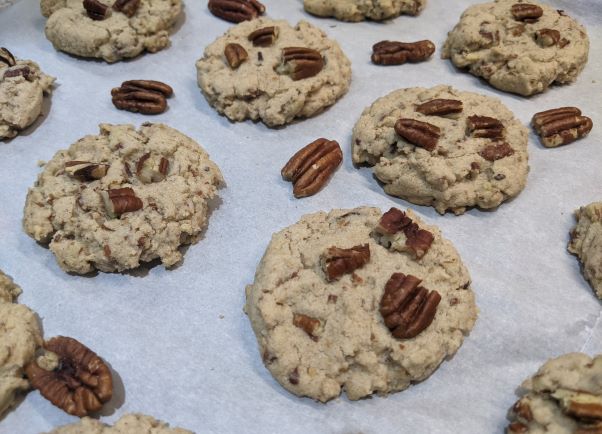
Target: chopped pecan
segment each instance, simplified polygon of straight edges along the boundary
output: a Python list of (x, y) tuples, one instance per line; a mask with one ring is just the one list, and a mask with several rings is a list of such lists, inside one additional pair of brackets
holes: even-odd
[[(386, 236), (390, 236), (402, 231), (405, 236), (405, 248), (418, 259), (422, 258), (429, 250), (434, 239), (433, 234), (426, 230), (422, 229), (408, 217), (406, 213), (396, 208), (392, 208), (383, 215), (375, 228), (376, 233)], [(391, 242), (387, 238), (387, 242)], [(390, 245), (385, 246), (390, 248)]]
[(524, 24), (518, 24), (508, 29), (510, 30), (512, 35), (516, 37), (521, 36), (524, 32), (526, 29), (526, 28)]
[(150, 153), (145, 153), (138, 161), (136, 165), (136, 173), (139, 179), (144, 183), (160, 182), (160, 181), (164, 180), (169, 170), (169, 161), (165, 157), (153, 155)]
[(236, 69), (244, 62), (248, 59), (248, 54), (246, 50), (239, 44), (235, 43), (230, 43), (225, 46), (224, 54), (228, 64), (232, 69)]
[(103, 163), (96, 163), (84, 161), (70, 161), (65, 163), (65, 172), (70, 176), (82, 182), (87, 182), (102, 179), (106, 174), (110, 165)]
[(370, 249), (368, 244), (358, 245), (348, 249), (337, 248), (333, 246), (329, 248), (321, 255), (321, 266), (325, 274), (327, 282), (337, 280), (345, 274), (349, 274), (368, 263), (370, 259)]
[(290, 383), (294, 385), (298, 385), (300, 377), (299, 374), (297, 366), (293, 371), (291, 371), (288, 378)]
[(140, 0), (116, 0), (112, 7), (116, 11), (124, 13), (126, 16), (131, 17), (135, 14), (138, 9), (140, 4)]
[(302, 47), (287, 47), (282, 50), (282, 63), (277, 67), (277, 72), (288, 75), (295, 81), (312, 77), (318, 74), (324, 68), (324, 60), (319, 52), (313, 49)]
[(269, 26), (255, 30), (248, 36), (248, 40), (251, 41), (254, 46), (258, 46), (265, 47), (273, 45), (278, 36), (279, 32), (278, 27), (273, 26)]
[(211, 13), (216, 16), (230, 22), (239, 23), (248, 20), (254, 19), (265, 12), (265, 6), (257, 0), (209, 0), (208, 7)]
[(550, 29), (544, 28), (546, 29), (541, 29), (536, 31), (534, 35), (535, 41), (542, 47), (549, 47), (557, 44), (560, 40), (560, 33), (558, 30)]
[(325, 186), (340, 164), (343, 158), (342, 150), (336, 141), (320, 138), (301, 149), (291, 158), (281, 170), (281, 174), (284, 179), (292, 182), (294, 186), (293, 191), (294, 196), (298, 198), (310, 196), (316, 193)]
[(516, 402), (513, 407), (512, 410), (518, 417), (528, 422), (533, 421), (533, 415), (529, 404), (521, 399)]
[(474, 115), (467, 117), (467, 133), (476, 138), (503, 138), (505, 130), (504, 126), (501, 121), (492, 117)]
[(486, 160), (493, 162), (494, 161), (513, 155), (515, 151), (507, 142), (494, 142), (494, 143), (487, 145), (483, 150), (479, 152), (479, 155)]
[(397, 134), (411, 143), (428, 151), (433, 151), (437, 145), (438, 140), (440, 136), (440, 128), (429, 123), (411, 119), (402, 118), (396, 122), (394, 128)]
[(594, 423), (590, 424), (589, 423), (584, 425), (579, 426), (574, 432), (573, 434), (602, 434), (602, 421), (599, 421)]
[(536, 113), (533, 117), (532, 124), (537, 133), (541, 138), (542, 143), (547, 147), (556, 147), (562, 145), (568, 144), (587, 135), (591, 130), (593, 126), (593, 122), (589, 117), (581, 116), (581, 110), (575, 107), (563, 107)]
[(530, 22), (534, 22), (538, 20), (543, 14), (543, 9), (536, 5), (524, 3), (516, 3), (511, 8), (511, 12), (515, 20), (519, 21)]
[(71, 338), (59, 336), (51, 339), (44, 344), (45, 349), (57, 355), (60, 360), (56, 369), (49, 371), (42, 368), (34, 361), (25, 366), (25, 372), (33, 388), (39, 389), (41, 394), (53, 404), (70, 414), (82, 417), (101, 409), (103, 404), (111, 399), (113, 386), (111, 372), (104, 362), (91, 350), (76, 340)]
[(483, 38), (487, 40), (486, 47), (491, 47), (498, 44), (500, 38), (499, 31), (496, 26), (491, 23), (487, 21), (481, 22), (479, 33)]
[(379, 65), (400, 65), (408, 62), (419, 62), (427, 60), (435, 52), (435, 46), (430, 40), (422, 40), (412, 43), (408, 43), (393, 41), (383, 41), (379, 42), (372, 47), (373, 51), (371, 58), (372, 62)]
[(15, 77), (19, 77), (19, 76), (23, 77), (27, 80), (31, 79), (32, 73), (31, 69), (27, 66), (23, 66), (21, 67), (13, 68), (6, 70), (3, 76), (4, 78)]
[(419, 112), (425, 115), (445, 116), (449, 114), (460, 113), (463, 109), (463, 105), (462, 101), (455, 100), (449, 99), (434, 99), (421, 104), (416, 106), (415, 111)]
[(125, 213), (139, 210), (143, 207), (143, 203), (141, 199), (136, 196), (134, 190), (129, 187), (124, 187), (126, 188), (110, 189), (100, 193), (104, 203), (106, 211), (111, 218), (115, 218)]
[(307, 316), (307, 315), (295, 313), (293, 316), (293, 325), (301, 329), (311, 337), (314, 341), (316, 338), (315, 332), (316, 332), (320, 325), (320, 320)]
[(173, 94), (173, 89), (168, 85), (159, 81), (149, 80), (130, 80), (122, 83), (120, 87), (111, 89), (112, 100), (113, 104), (119, 109), (144, 114), (156, 114), (163, 113), (167, 107), (167, 103), (166, 98)]
[(570, 41), (568, 39), (564, 38), (562, 38), (558, 43), (559, 48), (563, 48), (570, 44)]
[(8, 49), (4, 47), (0, 47), (0, 62), (4, 63), (9, 67), (13, 67), (16, 63), (16, 61), (13, 55)]
[(423, 281), (415, 276), (398, 273), (393, 273), (385, 286), (385, 290), (380, 303), (380, 311), (385, 323), (395, 338), (408, 339), (415, 337), (427, 328), (435, 318), (437, 307), (442, 298), (437, 291), (431, 291), (418, 285)]
[(514, 434), (522, 434), (527, 432), (529, 427), (519, 422), (512, 422), (508, 427), (508, 432)]
[(564, 413), (571, 417), (578, 419), (590, 421), (598, 421), (602, 422), (602, 396), (589, 393), (565, 389), (558, 389), (551, 396), (558, 401), (561, 408)]
[(97, 0), (83, 0), (83, 5), (86, 11), (88, 16), (93, 20), (102, 20), (106, 19), (109, 11), (109, 7)]

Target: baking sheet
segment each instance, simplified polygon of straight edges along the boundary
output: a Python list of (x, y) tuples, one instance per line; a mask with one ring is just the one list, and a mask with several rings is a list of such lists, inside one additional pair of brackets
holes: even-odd
[[(65, 334), (84, 342), (111, 364), (121, 385), (102, 420), (110, 423), (126, 412), (142, 412), (201, 433), (487, 433), (502, 432), (516, 387), (548, 358), (572, 351), (602, 352), (601, 305), (581, 275), (577, 259), (565, 251), (574, 208), (602, 198), (602, 116), (601, 91), (602, 1), (549, 1), (553, 5), (568, 12), (586, 26), (591, 40), (590, 61), (576, 83), (528, 99), (496, 91), (471, 75), (460, 73), (438, 56), (445, 37), (471, 0), (432, 0), (420, 18), (402, 17), (386, 23), (345, 23), (306, 15), (299, 0), (265, 0), (269, 16), (295, 22), (303, 18), (321, 27), (339, 42), (353, 63), (353, 81), (348, 95), (320, 116), (277, 130), (249, 122), (234, 124), (213, 112), (197, 88), (195, 64), (204, 48), (231, 25), (208, 14), (205, 1), (186, 1), (185, 14), (172, 37), (172, 46), (164, 51), (111, 65), (99, 61), (79, 59), (56, 51), (43, 35), (44, 22), (36, 0), (23, 0), (0, 12), (0, 41), (18, 57), (36, 60), (46, 73), (57, 77), (57, 85), (43, 120), (10, 142), (0, 144), (0, 267), (20, 284), (25, 291), (19, 300), (40, 313), (46, 337)], [(430, 379), (401, 393), (351, 403), (344, 397), (324, 405), (289, 394), (274, 381), (262, 363), (248, 319), (242, 312), (245, 285), (249, 283), (272, 234), (310, 212), (361, 205), (410, 207), (430, 223), (437, 224), (458, 249), (471, 274), (480, 314), (477, 324), (455, 357), (441, 366)], [(199, 141), (222, 170), (227, 183), (202, 241), (189, 248), (181, 265), (171, 271), (158, 266), (123, 274), (99, 274), (93, 277), (71, 276), (60, 270), (49, 250), (36, 244), (20, 228), (25, 195), (40, 170), (36, 164), (85, 135), (97, 133), (99, 122), (139, 124), (148, 120), (166, 123)], [(444, 215), (386, 195), (372, 177), (370, 168), (353, 168), (350, 149), (351, 129), (365, 106), (396, 88), (444, 84), (499, 97), (526, 125), (535, 111), (575, 104), (594, 120), (594, 129), (586, 139), (559, 149), (544, 149), (532, 133), (529, 145), (531, 171), (526, 189), (516, 199), (492, 212), (472, 210), (462, 216)], [(280, 168), (298, 148), (321, 136), (338, 140), (344, 148), (345, 161), (326, 189), (312, 198), (294, 200), (291, 185), (280, 178)], [(168, 112), (151, 118), (114, 109), (108, 91), (127, 78), (161, 79), (175, 88)], [(36, 433), (76, 421), (33, 392), (0, 422), (0, 433)], [(384, 39), (405, 40), (432, 39), (439, 49), (429, 62), (395, 67), (378, 67), (370, 64), (371, 44)]]

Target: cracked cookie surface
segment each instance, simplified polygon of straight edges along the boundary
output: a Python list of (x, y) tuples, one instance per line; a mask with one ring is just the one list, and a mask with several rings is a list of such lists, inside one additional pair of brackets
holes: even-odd
[[(210, 105), (233, 121), (260, 120), (270, 127), (280, 126), (291, 122), (296, 118), (306, 118), (319, 113), (334, 103), (347, 92), (351, 79), (351, 69), (350, 62), (342, 51), (337, 42), (328, 38), (324, 32), (305, 21), (300, 21), (294, 28), (284, 20), (273, 20), (262, 18), (241, 23), (235, 26), (207, 47), (202, 58), (196, 62), (198, 84)], [(288, 75), (277, 71), (282, 61), (282, 50), (287, 47), (303, 47), (313, 49), (320, 53), (324, 61), (324, 66), (316, 75), (295, 81)], [(271, 46), (254, 46), (247, 36), (259, 29), (272, 26), (278, 28), (278, 35)], [(231, 43), (240, 44), (248, 54), (248, 58), (234, 70), (228, 65), (224, 53), (226, 45)]]
[[(26, 233), (39, 242), (48, 244), (62, 269), (68, 272), (83, 274), (97, 269), (106, 272), (130, 269), (157, 258), (166, 266), (171, 266), (183, 259), (179, 246), (196, 242), (207, 225), (210, 205), (223, 181), (219, 168), (210, 160), (208, 154), (192, 139), (165, 125), (145, 123), (138, 131), (131, 125), (100, 124), (100, 135), (85, 136), (65, 150), (59, 151), (45, 166), (34, 186), (29, 190), (25, 206), (23, 223)], [(130, 201), (125, 204), (128, 210), (113, 218), (103, 198), (107, 191), (129, 188), (136, 198), (132, 201), (142, 207), (134, 210)], [(68, 169), (73, 162), (86, 162), (104, 167), (107, 173), (98, 179), (83, 179), (72, 176)], [(144, 162), (156, 162), (167, 160), (163, 176), (158, 172), (139, 170)]]
[(135, 413), (124, 415), (111, 426), (94, 419), (87, 417), (83, 418), (80, 422), (56, 428), (47, 434), (193, 434), (192, 431), (180, 428), (171, 428), (167, 423), (157, 420), (150, 416)]
[[(498, 99), (469, 92), (463, 92), (441, 85), (429, 89), (413, 88), (397, 90), (379, 99), (363, 112), (353, 131), (352, 144), (353, 163), (373, 166), (375, 176), (383, 183), (385, 192), (416, 204), (433, 206), (440, 213), (450, 210), (457, 214), (463, 213), (467, 207), (476, 206), (485, 209), (493, 208), (520, 193), (525, 186), (529, 168), (527, 151), (528, 131)], [(513, 149), (513, 154), (491, 161), (487, 160), (482, 154), (485, 149), (495, 142), (491, 139), (472, 137), (467, 131), (468, 118), (474, 115), (491, 117), (500, 121), (504, 128), (504, 140)], [(429, 123), (439, 128), (441, 133), (433, 152), (416, 146), (399, 136), (394, 128), (399, 118), (407, 118)], [(416, 106), (435, 99), (450, 99), (462, 102), (462, 112), (446, 116), (425, 115), (415, 110)]]
[[(459, 22), (449, 34), (442, 50), (442, 57), (450, 59), (459, 68), (465, 68), (474, 75), (482, 77), (495, 87), (501, 90), (527, 96), (545, 91), (552, 83), (565, 84), (574, 82), (587, 63), (589, 48), (589, 39), (584, 27), (561, 11), (549, 6), (532, 1), (524, 2), (517, 0), (498, 0), (490, 3), (478, 4), (470, 7), (463, 13)], [(519, 3), (539, 6), (543, 11), (543, 15), (534, 22), (516, 20), (511, 11), (512, 6)], [(558, 32), (553, 39), (540, 39), (536, 36), (537, 32), (545, 29)]]
[[(385, 394), (405, 389), (415, 382), (427, 378), (442, 361), (455, 353), (474, 324), (477, 314), (469, 274), (451, 243), (443, 238), (437, 228), (424, 224), (408, 210), (408, 216), (435, 236), (428, 252), (418, 261), (408, 252), (391, 251), (378, 243), (370, 234), (381, 218), (381, 211), (376, 208), (363, 207), (349, 210), (336, 210), (306, 215), (297, 223), (274, 234), (257, 270), (254, 283), (246, 288), (246, 310), (257, 338), (260, 353), (268, 370), (283, 387), (297, 395), (310, 397), (323, 402), (337, 397), (344, 388), (349, 399), (356, 400), (374, 393)], [(416, 275), (427, 288), (438, 291), (442, 298), (435, 317), (430, 326), (416, 337), (404, 340), (395, 339), (382, 319), (379, 307), (386, 283), (394, 272)], [(320, 264), (320, 256), (332, 245), (344, 249), (368, 244), (370, 252), (370, 262), (330, 283), (326, 280)], [(300, 327), (311, 327), (314, 331), (312, 337)]]
[(338, 0), (304, 0), (304, 6), (306, 11), (312, 14), (324, 17), (334, 17), (343, 21), (350, 21), (355, 22), (367, 19), (378, 21), (384, 20), (396, 17), (402, 14), (414, 15), (418, 15), (425, 6), (427, 0)]
[[(103, 59), (108, 62), (115, 62), (123, 59), (135, 57), (145, 51), (153, 53), (169, 46), (169, 30), (173, 27), (181, 13), (182, 7), (181, 0), (141, 0), (138, 8), (132, 17), (113, 9), (105, 20), (93, 20), (88, 16), (81, 0), (41, 0), (42, 14), (48, 18), (45, 28), (46, 36), (56, 49), (78, 56)], [(104, 3), (109, 7), (115, 2), (111, 0)]]
[(590, 283), (599, 298), (602, 299), (602, 202), (594, 202), (576, 211), (575, 216), (577, 224), (571, 232), (571, 239), (568, 246), (568, 250), (572, 253), (578, 256), (583, 268), (583, 274)]

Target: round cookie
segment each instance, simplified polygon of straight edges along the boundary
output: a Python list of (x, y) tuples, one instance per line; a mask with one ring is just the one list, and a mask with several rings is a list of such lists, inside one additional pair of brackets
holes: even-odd
[(509, 412), (510, 425), (507, 430), (507, 434), (541, 434), (545, 433), (562, 434), (575, 434), (598, 433), (602, 428), (602, 354), (592, 358), (582, 353), (569, 353), (546, 362), (533, 377), (526, 380), (521, 386), (520, 398)]
[(32, 124), (41, 114), (44, 95), (51, 95), (54, 79), (56, 78), (44, 74), (35, 62), (28, 60), (15, 59), (11, 53), (0, 49), (0, 140), (15, 137), (19, 132)]
[(99, 58), (111, 63), (128, 58), (136, 57), (144, 51), (154, 53), (168, 46), (169, 42), (169, 31), (175, 24), (181, 13), (182, 7), (181, 0), (141, 0), (135, 13), (130, 17), (124, 13), (110, 8), (117, 0), (109, 0), (104, 2), (111, 10), (107, 18), (100, 20), (94, 20), (88, 16), (81, 0), (41, 0), (41, 10), (43, 15), (48, 18), (45, 28), (46, 36), (56, 49), (75, 55), (91, 58)]
[(378, 21), (384, 20), (396, 17), (402, 14), (413, 15), (418, 15), (426, 4), (426, 0), (318, 0), (304, 0), (304, 6), (306, 11), (314, 15), (325, 17), (334, 17), (339, 20), (355, 22), (367, 19)]
[(56, 428), (47, 434), (193, 434), (192, 432), (181, 428), (170, 428), (169, 425), (152, 417), (141, 414), (127, 414), (123, 416), (112, 426), (102, 423), (98, 420), (86, 417), (76, 423)]
[[(527, 96), (545, 91), (552, 83), (565, 84), (573, 82), (583, 69), (588, 60), (589, 40), (584, 28), (561, 10), (534, 1), (524, 2), (520, 0), (496, 0), (495, 2), (473, 5), (463, 13), (459, 22), (449, 34), (442, 50), (442, 57), (450, 59), (458, 68), (465, 68), (474, 75), (482, 77), (495, 87), (501, 90)], [(539, 18), (523, 18), (538, 15), (530, 9), (544, 12)], [(511, 12), (514, 5), (517, 18)]]
[(590, 283), (599, 298), (602, 299), (602, 202), (594, 202), (576, 211), (575, 216), (577, 224), (571, 232), (571, 239), (568, 245), (568, 250), (573, 254), (577, 255), (583, 267), (583, 272), (586, 278)]
[(108, 272), (135, 268), (141, 263), (159, 258), (165, 266), (172, 266), (183, 258), (178, 247), (197, 241), (208, 222), (209, 202), (217, 196), (217, 190), (223, 181), (220, 170), (209, 158), (208, 154), (192, 139), (165, 125), (146, 123), (138, 130), (130, 125), (100, 124), (100, 134), (85, 136), (65, 150), (59, 151), (45, 166), (33, 188), (29, 190), (25, 206), (23, 226), (27, 234), (39, 242), (48, 243), (62, 269), (68, 272), (83, 274), (97, 269)]
[[(246, 310), (258, 341), (260, 353), (267, 368), (278, 382), (292, 393), (325, 402), (338, 396), (344, 388), (349, 399), (356, 400), (374, 393), (385, 394), (405, 389), (413, 383), (426, 379), (446, 359), (456, 352), (475, 323), (477, 311), (468, 273), (452, 244), (442, 237), (438, 229), (423, 223), (412, 213), (392, 209), (383, 216), (378, 208), (363, 207), (349, 210), (336, 210), (306, 215), (297, 223), (274, 234), (257, 270), (254, 283), (246, 288)], [(396, 338), (383, 320), (381, 299), (395, 272), (421, 279), (423, 287), (440, 294), (440, 301), (430, 324), (414, 337)], [(346, 268), (337, 278), (337, 259), (333, 259), (331, 247), (364, 251), (359, 267)], [(383, 222), (396, 212), (405, 225), (403, 230), (385, 236), (379, 231)], [(370, 253), (366, 264), (366, 248)]]
[[(305, 118), (315, 115), (334, 103), (347, 92), (351, 79), (350, 62), (335, 41), (327, 38), (324, 32), (305, 21), (300, 21), (294, 28), (283, 20), (273, 20), (262, 18), (243, 22), (233, 27), (205, 49), (204, 56), (196, 62), (198, 84), (210, 105), (233, 121), (242, 121), (246, 119), (260, 120), (270, 127), (280, 126), (291, 122), (296, 118)], [(284, 63), (284, 49), (290, 47), (310, 48), (317, 57), (313, 59), (303, 72), (308, 72), (317, 65), (313, 75), (302, 78), (304, 74), (292, 72), (294, 61)], [(227, 44), (238, 44), (247, 55), (239, 66), (231, 67), (225, 55)], [(272, 43), (255, 42), (263, 45), (255, 45), (248, 38), (254, 31), (274, 26), (276, 35)], [(320, 56), (324, 66), (319, 70)]]
[[(441, 85), (429, 89), (419, 88), (401, 89), (379, 99), (364, 111), (353, 130), (352, 153), (354, 163), (373, 166), (374, 174), (384, 185), (385, 192), (416, 204), (433, 206), (441, 214), (448, 210), (461, 215), (468, 207), (477, 206), (484, 209), (495, 208), (503, 202), (519, 194), (524, 188), (528, 172), (528, 131), (498, 99), (469, 92), (463, 92)], [(429, 124), (439, 130), (439, 137), (433, 150), (414, 145), (396, 131), (396, 125), (401, 118)], [(438, 100), (452, 100), (453, 105), (461, 107), (461, 112), (436, 115)], [(491, 128), (470, 129), (484, 123), (483, 119), (473, 116), (488, 117)], [(438, 113), (445, 113), (444, 104)], [(420, 126), (413, 133), (420, 134)], [(428, 141), (426, 148), (434, 144)]]

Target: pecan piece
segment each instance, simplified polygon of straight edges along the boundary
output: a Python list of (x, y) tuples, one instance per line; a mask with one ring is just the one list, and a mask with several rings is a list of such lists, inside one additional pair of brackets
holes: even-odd
[(300, 150), (291, 158), (281, 170), (281, 174), (284, 179), (293, 183), (293, 193), (296, 198), (306, 197), (315, 194), (326, 185), (342, 161), (343, 157), (342, 151), (337, 141), (320, 138), (311, 143)]
[[(434, 240), (433, 234), (426, 230), (422, 229), (408, 217), (406, 213), (396, 208), (392, 208), (383, 214), (379, 222), (375, 228), (375, 232), (385, 237), (382, 241), (388, 249), (393, 245), (391, 237), (402, 231), (405, 236), (404, 251), (408, 251), (413, 254), (416, 259), (422, 258), (429, 250)], [(395, 250), (399, 250), (399, 246), (395, 246)]]
[(248, 36), (248, 40), (251, 41), (254, 46), (258, 46), (265, 47), (273, 45), (278, 36), (279, 32), (279, 27), (271, 26), (269, 27), (261, 28), (254, 31)]
[(110, 189), (100, 193), (104, 203), (106, 211), (111, 218), (115, 218), (125, 213), (139, 210), (143, 207), (143, 203), (141, 199), (136, 196), (134, 190), (129, 187), (124, 187), (126, 188)]
[(29, 80), (33, 74), (31, 70), (28, 66), (22, 66), (24, 67), (19, 67), (6, 70), (3, 76), (5, 78), (22, 76), (23, 77), (27, 80)]
[(514, 434), (522, 434), (527, 432), (529, 427), (519, 422), (512, 422), (508, 427), (508, 432)]
[(398, 273), (394, 273), (386, 283), (384, 293), (380, 303), (380, 312), (386, 325), (395, 337), (401, 339), (409, 339), (415, 337), (427, 328), (435, 318), (437, 307), (442, 298), (437, 291), (430, 291), (419, 284), (423, 281), (415, 276)]
[(550, 29), (544, 28), (546, 29), (541, 29), (536, 31), (534, 35), (535, 41), (542, 47), (549, 47), (557, 44), (560, 40), (560, 32), (554, 29)]
[(86, 11), (88, 16), (93, 20), (98, 20), (98, 21), (106, 19), (109, 11), (109, 7), (97, 0), (83, 0), (83, 5)]
[(32, 386), (40, 391), (40, 393), (54, 405), (75, 416), (83, 417), (102, 408), (102, 405), (111, 399), (113, 386), (111, 372), (101, 358), (88, 348), (73, 338), (60, 336), (51, 339), (44, 344), (45, 349), (57, 355), (59, 359), (56, 369), (49, 371), (41, 367), (34, 361), (25, 366), (25, 372)]
[(590, 421), (598, 421), (602, 422), (602, 396), (590, 394), (590, 393), (564, 389), (559, 389), (551, 395), (558, 401), (561, 408), (564, 413), (571, 417), (578, 419)]
[(65, 163), (65, 172), (70, 176), (82, 182), (87, 182), (102, 179), (106, 174), (110, 165), (103, 163), (96, 163), (84, 161), (70, 161)]
[(16, 63), (16, 61), (13, 55), (8, 49), (4, 47), (0, 47), (0, 62), (4, 63), (9, 67), (13, 67)]
[(126, 16), (131, 17), (135, 14), (138, 9), (140, 4), (140, 0), (116, 0), (112, 7), (116, 11), (124, 13)]
[(231, 69), (236, 69), (243, 63), (248, 59), (248, 54), (246, 50), (239, 44), (235, 43), (230, 43), (225, 46), (224, 54), (228, 64)]
[(549, 147), (555, 147), (571, 143), (587, 135), (591, 130), (593, 126), (593, 122), (589, 117), (581, 116), (581, 111), (575, 107), (562, 107), (537, 113), (533, 116), (532, 123), (535, 130), (540, 137), (544, 146)]
[(320, 325), (320, 320), (316, 319), (303, 314), (294, 313), (293, 318), (293, 325), (301, 329), (306, 333), (313, 339), (316, 340), (317, 338), (315, 334)]
[(463, 109), (463, 105), (462, 101), (447, 99), (434, 99), (421, 104), (416, 106), (415, 111), (419, 112), (425, 115), (445, 116), (449, 114), (460, 113)]
[(148, 183), (159, 182), (165, 179), (169, 169), (169, 161), (165, 157), (153, 155), (151, 157), (151, 153), (145, 153), (138, 161), (136, 165), (136, 174), (141, 181), (146, 184)]
[(408, 62), (419, 62), (427, 60), (435, 52), (435, 46), (430, 40), (423, 40), (411, 43), (407, 43), (394, 41), (381, 41), (372, 46), (373, 52), (371, 59), (374, 64), (383, 65), (400, 65)]
[(209, 0), (208, 7), (212, 14), (229, 22), (238, 23), (256, 18), (265, 12), (265, 6), (257, 0)]
[(411, 143), (428, 151), (433, 151), (437, 144), (440, 134), (440, 128), (429, 123), (411, 119), (402, 118), (396, 122), (394, 128), (397, 134)]
[(492, 117), (474, 115), (467, 117), (467, 133), (476, 138), (503, 138), (504, 136), (505, 129), (501, 121)]
[(122, 83), (120, 87), (111, 89), (112, 101), (117, 109), (125, 110), (136, 113), (149, 114), (156, 114), (163, 113), (167, 107), (167, 103), (166, 98), (173, 94), (173, 89), (168, 85), (159, 81), (149, 80), (130, 80)]
[(536, 5), (524, 3), (516, 3), (511, 8), (511, 12), (515, 20), (519, 21), (530, 22), (534, 22), (538, 20), (543, 14), (543, 9)]
[(513, 155), (515, 151), (513, 149), (507, 142), (494, 142), (483, 149), (479, 154), (484, 159), (492, 162), (509, 156)]
[(339, 279), (345, 274), (349, 274), (368, 263), (370, 259), (370, 249), (368, 244), (358, 245), (348, 249), (337, 248), (333, 246), (329, 248), (321, 255), (321, 266), (326, 276), (326, 280), (330, 282)]
[(319, 52), (313, 49), (302, 47), (287, 47), (282, 50), (282, 63), (278, 66), (277, 71), (279, 73), (288, 75), (295, 81), (312, 77), (318, 74), (324, 68), (324, 60)]
[(516, 402), (513, 407), (512, 410), (518, 417), (528, 422), (533, 421), (533, 415), (529, 404), (521, 399)]

